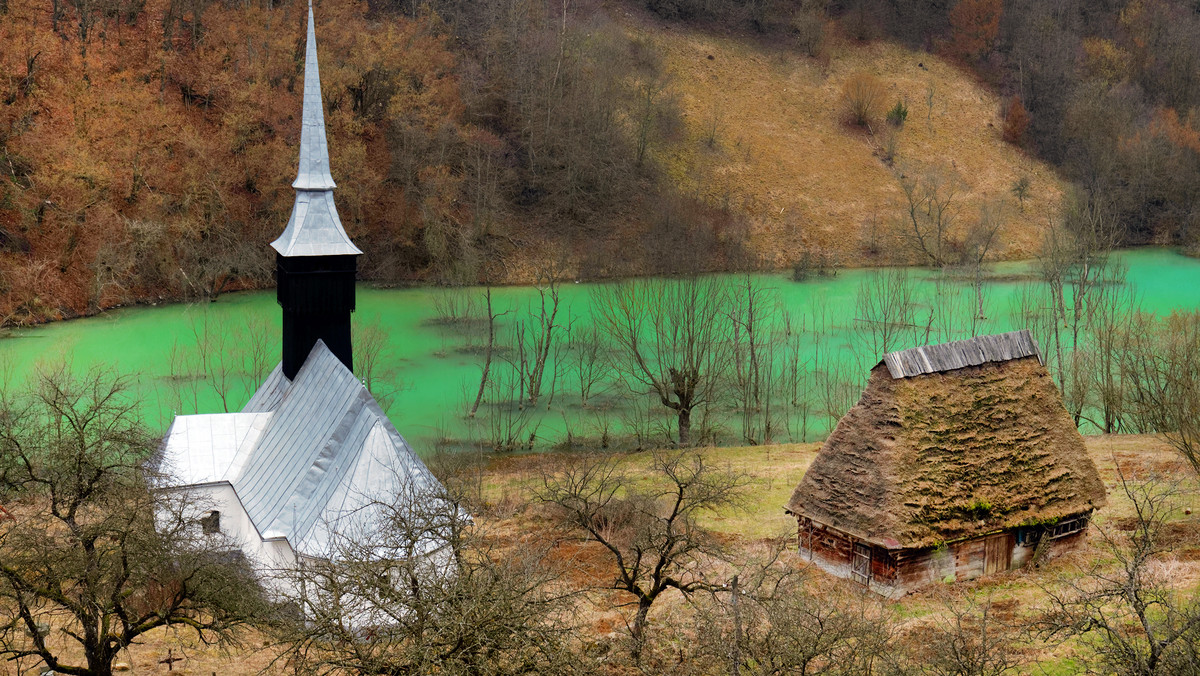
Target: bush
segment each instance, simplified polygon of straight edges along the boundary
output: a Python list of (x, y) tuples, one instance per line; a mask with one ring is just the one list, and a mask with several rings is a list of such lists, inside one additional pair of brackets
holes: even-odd
[(859, 126), (868, 126), (879, 114), (879, 109), (886, 94), (886, 87), (880, 80), (871, 74), (860, 72), (851, 75), (843, 85), (842, 94), (842, 101), (851, 122)]
[(1019, 146), (1024, 143), (1025, 134), (1030, 122), (1030, 118), (1019, 96), (1014, 96), (1011, 101), (1006, 113), (1003, 130), (1003, 137), (1005, 141)]
[(898, 100), (894, 106), (887, 112), (887, 121), (893, 126), (899, 128), (905, 123), (908, 113), (908, 109), (903, 100)]
[(810, 0), (803, 3), (801, 9), (795, 13), (791, 21), (791, 29), (798, 48), (811, 57), (817, 57), (821, 52), (825, 42), (826, 22), (828, 18), (825, 3)]
[(1013, 181), (1009, 191), (1018, 199), (1020, 207), (1024, 209), (1024, 201), (1028, 198), (1031, 187), (1031, 180), (1026, 176), (1023, 176)]

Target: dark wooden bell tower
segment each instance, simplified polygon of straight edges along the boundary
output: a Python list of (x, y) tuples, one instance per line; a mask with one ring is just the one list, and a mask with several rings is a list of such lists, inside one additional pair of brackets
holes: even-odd
[(294, 377), (317, 341), (322, 340), (326, 346), (347, 368), (353, 371), (353, 361), (351, 331), (351, 314), (355, 309), (356, 256), (308, 256), (288, 257), (277, 255), (277, 299), (283, 311), (282, 334), (282, 357), (284, 374), (290, 379)]
[(351, 314), (355, 309), (355, 284), (357, 258), (362, 252), (352, 243), (341, 224), (333, 198), (334, 182), (330, 173), (319, 78), (313, 12), (310, 0), (306, 51), (302, 126), (297, 178), (291, 186), (297, 191), (292, 214), (282, 235), (270, 245), (277, 251), (277, 299), (283, 311), (282, 336), (282, 370), (287, 378), (293, 380), (319, 339), (352, 372), (353, 366), (351, 331)]

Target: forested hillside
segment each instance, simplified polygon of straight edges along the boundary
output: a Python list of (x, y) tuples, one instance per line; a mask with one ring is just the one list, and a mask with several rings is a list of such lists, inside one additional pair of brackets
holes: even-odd
[[(977, 224), (1005, 223), (987, 257), (1034, 255), (1046, 222), (1059, 217), (1063, 195), (1117, 225), (1125, 242), (1192, 242), (1198, 229), (1200, 184), (1200, 20), (1195, 3), (1166, 0), (1103, 3), (976, 0), (925, 3), (752, 0), (666, 0), (562, 3), (531, 0), (322, 0), (316, 4), (326, 115), (339, 210), (346, 228), (364, 250), (361, 276), (379, 282), (529, 281), (547, 267), (582, 277), (772, 266), (905, 262), (945, 265), (979, 252)], [(0, 321), (14, 325), (78, 315), (125, 303), (205, 297), (273, 282), (269, 243), (287, 222), (299, 129), (303, 2), (190, 0), (0, 0)], [(915, 247), (904, 228), (939, 231), (936, 253)], [(1073, 192), (1039, 157), (1082, 188)], [(947, 217), (932, 222), (931, 204)]]

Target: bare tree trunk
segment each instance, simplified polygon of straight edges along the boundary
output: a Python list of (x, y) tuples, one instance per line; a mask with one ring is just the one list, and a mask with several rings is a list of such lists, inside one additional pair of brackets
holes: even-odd
[(645, 631), (648, 620), (648, 614), (653, 600), (642, 597), (639, 601), (637, 610), (631, 630), (632, 643), (631, 656), (634, 663), (636, 664), (640, 662), (640, 658), (645, 644)]
[(485, 289), (486, 309), (488, 320), (488, 339), (485, 347), (484, 360), (480, 383), (476, 398), (467, 416), (474, 417), (482, 400), (488, 380), (494, 351), (495, 337), (495, 324), (498, 315), (494, 314), (492, 303), (491, 291), (490, 286)]
[(678, 424), (679, 446), (686, 446), (690, 444), (691, 412), (691, 407), (680, 407), (678, 413)]

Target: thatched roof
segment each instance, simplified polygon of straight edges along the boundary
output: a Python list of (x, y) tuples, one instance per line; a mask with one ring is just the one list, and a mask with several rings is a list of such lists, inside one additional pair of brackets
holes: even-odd
[(785, 509), (859, 538), (889, 548), (925, 547), (1026, 524), (1045, 523), (1104, 505), (1105, 490), (1081, 437), (1062, 404), (1051, 377), (1036, 355), (895, 379), (882, 362), (874, 368), (859, 402), (843, 417), (794, 492)]

